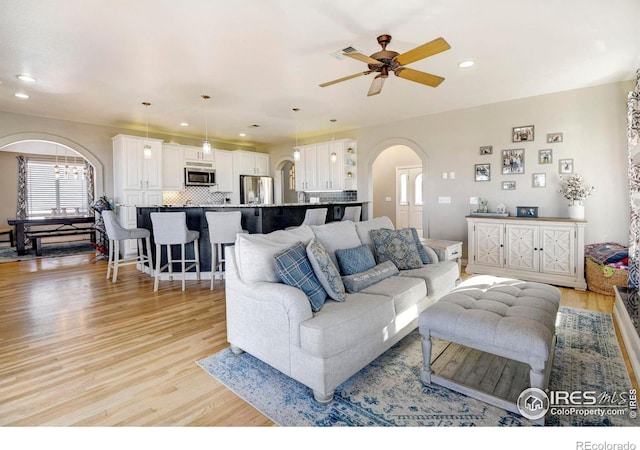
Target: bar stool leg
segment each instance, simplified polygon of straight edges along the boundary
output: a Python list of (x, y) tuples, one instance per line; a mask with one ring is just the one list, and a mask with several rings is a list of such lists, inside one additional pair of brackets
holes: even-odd
[(113, 262), (114, 241), (112, 240), (108, 240), (109, 249), (108, 264), (108, 268), (107, 272), (106, 279), (110, 279), (111, 270)]
[(199, 247), (199, 239), (195, 239), (194, 242), (194, 252), (196, 268), (197, 281), (201, 281), (200, 272), (200, 268)]
[(116, 283), (118, 271), (119, 257), (119, 247), (120, 241), (115, 239), (114, 244), (114, 261), (113, 278), (111, 282)]
[(211, 245), (211, 252), (212, 256), (211, 261), (211, 275), (210, 290), (214, 290), (215, 276), (217, 269), (217, 254), (216, 250), (217, 246), (214, 242)]
[(172, 252), (172, 248), (171, 244), (166, 246), (167, 250), (168, 269), (169, 273), (169, 281), (173, 281), (173, 267)]
[(146, 245), (146, 250), (145, 257), (147, 266), (148, 264), (149, 271), (149, 275), (153, 277), (153, 270), (152, 255), (151, 248), (150, 237), (146, 237), (145, 239)]
[(186, 268), (185, 257), (185, 245), (183, 242), (181, 245), (180, 243), (181, 259), (182, 279), (182, 291), (185, 291)]
[(160, 268), (161, 260), (161, 245), (157, 244), (156, 245), (156, 266), (154, 284), (154, 292), (157, 292), (159, 283)]

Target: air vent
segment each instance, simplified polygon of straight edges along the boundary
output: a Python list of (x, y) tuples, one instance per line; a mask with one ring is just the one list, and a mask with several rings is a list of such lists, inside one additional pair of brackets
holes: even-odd
[(340, 49), (336, 50), (335, 52), (331, 53), (331, 56), (335, 58), (340, 60), (344, 59), (344, 53), (357, 53), (355, 52), (361, 53), (361, 51), (357, 49), (352, 46), (347, 46), (347, 47)]

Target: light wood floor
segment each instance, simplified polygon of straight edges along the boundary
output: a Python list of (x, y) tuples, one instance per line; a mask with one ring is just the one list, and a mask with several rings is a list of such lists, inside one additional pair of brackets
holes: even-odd
[[(0, 426), (274, 426), (272, 422), (203, 371), (194, 362), (226, 347), (225, 308), (223, 283), (219, 282), (216, 290), (209, 291), (209, 281), (187, 282), (187, 291), (180, 291), (180, 282), (162, 282), (157, 293), (153, 293), (153, 281), (130, 266), (122, 268), (116, 285), (106, 280), (106, 261), (94, 261), (87, 255), (0, 264)], [(594, 293), (563, 289), (563, 305), (611, 313), (614, 298)]]

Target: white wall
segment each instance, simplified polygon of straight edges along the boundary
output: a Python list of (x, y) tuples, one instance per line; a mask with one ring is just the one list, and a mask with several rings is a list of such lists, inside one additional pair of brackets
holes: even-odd
[[(540, 216), (566, 217), (567, 202), (557, 191), (559, 185), (557, 160), (573, 157), (575, 171), (584, 176), (587, 183), (597, 186), (594, 195), (586, 200), (586, 243), (607, 241), (628, 242), (629, 222), (626, 141), (626, 98), (634, 83), (629, 81), (453, 111), (357, 130), (336, 137), (358, 139), (358, 200), (373, 201), (373, 192), (370, 174), (373, 160), (391, 144), (405, 143), (422, 156), (426, 178), (424, 216), (426, 237), (467, 241), (465, 217), (470, 211), (469, 198), (475, 196), (487, 198), (491, 210), (502, 201), (514, 216), (517, 205), (538, 206)], [(525, 174), (501, 176), (501, 149), (525, 148)], [(511, 143), (512, 126), (534, 125), (536, 134), (533, 142)], [(490, 182), (474, 182), (474, 164), (491, 163), (492, 177)], [(538, 150), (552, 147), (554, 163), (550, 165), (538, 165)], [(269, 148), (273, 160), (291, 151), (292, 142)], [(547, 173), (547, 188), (532, 188), (532, 173)], [(545, 142), (546, 133), (563, 132), (564, 143), (550, 145)], [(514, 179), (518, 183), (515, 191), (501, 191), (501, 181)], [(492, 145), (494, 150), (491, 156), (480, 156), (479, 146)], [(456, 179), (442, 180), (442, 172), (456, 172)], [(438, 204), (439, 196), (451, 197), (451, 204)], [(330, 137), (320, 137), (302, 144), (327, 140)]]

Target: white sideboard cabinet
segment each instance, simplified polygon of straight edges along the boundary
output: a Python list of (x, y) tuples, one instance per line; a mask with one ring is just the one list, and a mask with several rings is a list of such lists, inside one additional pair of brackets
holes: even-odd
[(586, 290), (584, 267), (584, 232), (587, 222), (562, 218), (531, 218), (466, 216), (468, 231), (468, 260), (466, 272), (472, 274), (487, 274), (570, 287), (580, 290)]

